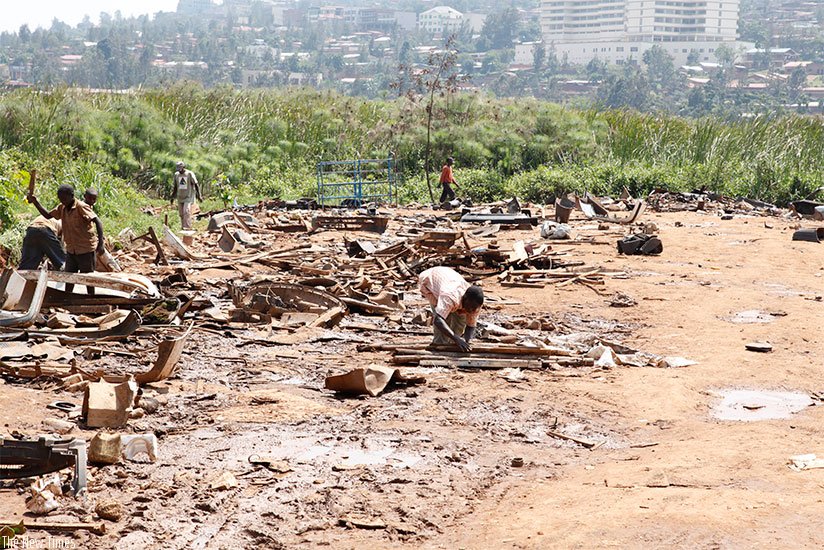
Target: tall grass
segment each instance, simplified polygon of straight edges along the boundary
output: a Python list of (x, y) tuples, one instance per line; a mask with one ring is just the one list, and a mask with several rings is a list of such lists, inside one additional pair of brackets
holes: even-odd
[[(175, 160), (184, 160), (197, 173), (208, 195), (212, 181), (228, 181), (238, 195), (295, 197), (313, 192), (315, 163), (322, 160), (387, 156), (391, 152), (403, 161), (408, 182), (421, 175), (425, 137), (423, 104), (405, 98), (390, 101), (370, 100), (311, 90), (260, 90), (240, 92), (224, 86), (207, 90), (194, 83), (179, 83), (170, 88), (123, 94), (91, 94), (66, 88), (44, 91), (22, 91), (0, 95), (0, 144), (7, 162), (0, 162), (0, 177), (10, 178), (19, 169), (37, 165), (49, 181), (76, 178), (103, 187), (110, 181), (118, 194), (131, 187), (158, 199), (167, 196)], [(793, 115), (725, 121), (717, 118), (687, 119), (675, 116), (575, 109), (529, 99), (496, 99), (476, 93), (440, 97), (434, 112), (433, 154), (436, 159), (455, 156), (457, 180), (465, 179), (468, 191), (477, 200), (491, 200), (509, 194), (548, 198), (569, 188), (613, 193), (626, 186), (638, 194), (656, 187), (685, 190), (698, 187), (780, 202), (799, 197), (822, 184), (824, 123), (818, 118)], [(422, 200), (412, 183), (403, 196)], [(20, 206), (13, 201), (7, 206), (0, 207), (14, 212)]]

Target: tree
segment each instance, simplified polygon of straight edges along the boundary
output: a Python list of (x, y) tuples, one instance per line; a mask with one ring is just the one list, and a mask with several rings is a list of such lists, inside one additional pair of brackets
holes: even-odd
[[(431, 202), (436, 202), (431, 182), (431, 137), (436, 93), (440, 95), (453, 93), (458, 90), (458, 85), (468, 77), (464, 75), (458, 75), (455, 70), (458, 58), (458, 52), (454, 49), (455, 35), (451, 35), (446, 41), (442, 50), (430, 53), (425, 67), (412, 74), (414, 88), (407, 93), (407, 97), (413, 101), (426, 100), (426, 143), (424, 155), (424, 169), (427, 186)], [(425, 93), (420, 96), (414, 94), (415, 88)], [(402, 76), (406, 72), (406, 67), (398, 67)], [(392, 83), (392, 87), (398, 87), (402, 84), (398, 82)]]
[(724, 44), (720, 44), (715, 50), (714, 54), (719, 64), (723, 65), (725, 69), (732, 66), (736, 56), (734, 49), (728, 45)]
[(26, 44), (30, 41), (31, 37), (31, 32), (27, 24), (24, 24), (19, 27), (18, 35), (22, 43)]
[(554, 48), (548, 53), (545, 63), (546, 71), (544, 71), (550, 75), (557, 74), (561, 69), (561, 63), (558, 58)]
[(537, 74), (543, 69), (547, 54), (546, 53), (546, 49), (543, 44), (539, 44), (534, 47), (533, 52), (533, 69)]
[(506, 8), (501, 11), (489, 14), (485, 20), (480, 34), (480, 38), (478, 47), (479, 51), (484, 51), (490, 49), (499, 49), (512, 48), (513, 41), (518, 37), (520, 17), (518, 10), (514, 8)]
[(595, 57), (587, 64), (586, 69), (586, 73), (590, 80), (602, 80), (606, 76), (607, 72), (607, 63), (599, 58)]
[(802, 93), (802, 89), (806, 82), (807, 76), (806, 71), (803, 67), (799, 67), (792, 72), (787, 82), (787, 92), (789, 100), (794, 103), (799, 102)]
[(656, 85), (660, 89), (668, 86), (675, 74), (674, 59), (664, 48), (658, 45), (654, 45), (643, 53), (642, 60), (647, 67), (647, 74), (650, 82)]
[(597, 95), (600, 103), (606, 107), (613, 108), (623, 108), (628, 107), (640, 110), (644, 108), (649, 98), (649, 83), (643, 74), (637, 68), (628, 66), (621, 76), (610, 75), (598, 88)]
[(461, 54), (458, 60), (462, 73), (466, 75), (470, 75), (474, 72), (474, 68), (475, 62), (471, 55), (467, 54)]
[(498, 50), (487, 52), (484, 57), (481, 71), (485, 74), (493, 73), (502, 70), (505, 65), (502, 56), (502, 52)]
[(687, 60), (687, 65), (696, 65), (700, 62), (700, 58), (699, 53), (696, 49), (691, 49), (688, 55)]

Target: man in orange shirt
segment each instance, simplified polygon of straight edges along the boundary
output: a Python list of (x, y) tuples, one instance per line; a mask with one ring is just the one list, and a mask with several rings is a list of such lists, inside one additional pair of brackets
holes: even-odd
[(459, 187), (453, 176), (452, 164), (453, 166), (455, 160), (451, 157), (448, 157), (440, 175), (439, 184), (444, 188), (440, 197), (440, 204), (455, 199), (456, 195), (452, 187), (453, 184), (457, 189)]

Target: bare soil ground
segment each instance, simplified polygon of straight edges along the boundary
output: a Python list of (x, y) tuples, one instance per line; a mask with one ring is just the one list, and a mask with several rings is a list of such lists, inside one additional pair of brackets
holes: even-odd
[[(824, 469), (795, 472), (786, 465), (791, 454), (824, 453), (824, 409), (816, 405), (785, 419), (750, 422), (719, 421), (711, 416), (721, 390), (733, 388), (817, 392), (823, 391), (824, 244), (791, 241), (790, 220), (744, 216), (725, 221), (710, 213), (647, 213), (643, 220), (657, 223), (666, 250), (659, 257), (620, 257), (613, 246), (623, 228), (597, 231), (590, 222), (574, 221), (573, 225), (605, 244), (554, 244), (589, 264), (625, 270), (630, 278), (608, 280), (602, 294), (580, 284), (539, 289), (499, 288), (495, 278), (483, 280), (486, 292), (521, 303), (486, 309), (482, 317), (500, 322), (550, 315), (560, 331), (592, 332), (647, 352), (688, 357), (699, 364), (677, 369), (624, 367), (526, 371), (524, 381), (510, 382), (495, 371), (427, 370), (427, 383), (365, 399), (340, 398), (322, 388), (327, 374), (388, 359), (386, 353), (357, 353), (357, 342), (410, 340), (407, 336), (338, 329), (286, 346), (236, 345), (255, 335), (253, 326), (217, 333), (195, 332), (176, 378), (154, 385), (161, 406), (157, 413), (129, 422), (131, 432), (155, 431), (160, 441), (157, 463), (129, 462), (90, 470), (89, 502), (59, 511), (70, 519), (92, 519), (95, 499), (118, 499), (126, 514), (101, 537), (81, 532), (64, 538), (77, 548), (392, 547), (459, 548), (589, 548), (618, 547), (739, 548), (820, 547), (824, 540)], [(80, 400), (45, 383), (6, 383), (0, 386), (0, 422), (5, 432), (40, 433), (42, 419), (56, 416), (44, 406), (54, 400)], [(0, 492), (0, 518), (17, 519), (25, 512), (24, 497), (7, 484)], [(276, 472), (250, 465), (247, 457), (258, 452), (280, 456), (291, 472)], [(552, 427), (600, 444), (592, 450), (545, 434)], [(233, 472), (239, 487), (226, 490), (210, 489), (209, 480), (225, 471)], [(610, 296), (618, 291), (634, 297), (637, 306), (610, 308)], [(500, 233), (497, 240), (539, 239), (536, 229)], [(745, 343), (762, 340), (773, 344), (772, 353), (746, 352)], [(755, 324), (735, 315), (753, 310), (772, 314)], [(423, 308), (421, 295), (408, 291), (405, 300), (411, 310)], [(332, 241), (341, 235), (321, 232), (316, 238)], [(95, 431), (76, 429), (74, 435), (90, 438)], [(200, 276), (239, 276), (237, 270)]]

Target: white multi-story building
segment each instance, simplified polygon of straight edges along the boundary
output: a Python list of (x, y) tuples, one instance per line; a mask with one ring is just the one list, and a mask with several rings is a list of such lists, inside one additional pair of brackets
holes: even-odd
[(714, 52), (722, 43), (737, 49), (737, 31), (740, 0), (543, 0), (541, 21), (544, 39), (548, 52), (552, 50), (559, 59), (566, 58), (569, 63), (586, 63), (596, 57), (611, 63), (639, 62), (644, 51), (658, 44), (672, 55), (676, 64), (685, 64), (689, 55), (694, 50), (700, 62), (714, 60)]
[(418, 27), (429, 33), (436, 34), (445, 35), (456, 32), (461, 28), (464, 19), (462, 13), (452, 8), (445, 6), (438, 6), (418, 14)]

